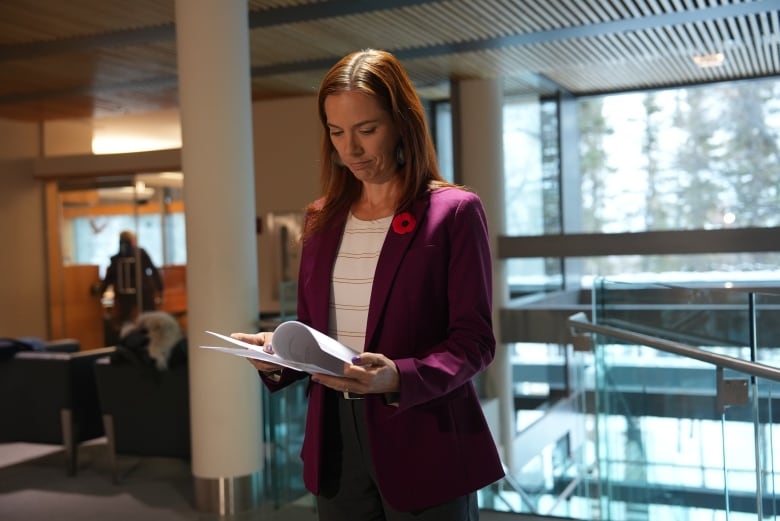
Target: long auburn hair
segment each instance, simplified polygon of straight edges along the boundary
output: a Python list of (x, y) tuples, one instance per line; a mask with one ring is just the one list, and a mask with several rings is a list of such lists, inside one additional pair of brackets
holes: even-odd
[(337, 62), (322, 79), (318, 94), (318, 110), (323, 129), (320, 158), (321, 178), (321, 198), (307, 207), (307, 220), (304, 239), (331, 223), (334, 216), (347, 210), (360, 197), (362, 185), (344, 165), (337, 161), (338, 155), (331, 142), (324, 105), (327, 96), (347, 91), (356, 91), (376, 98), (380, 105), (391, 117), (400, 135), (399, 145), (402, 149), (405, 162), (399, 166), (397, 175), (402, 177), (402, 188), (395, 212), (409, 208), (415, 199), (429, 187), (450, 186), (442, 177), (439, 170), (435, 149), (429, 132), (424, 109), (407, 73), (396, 57), (386, 51), (367, 49), (350, 53)]

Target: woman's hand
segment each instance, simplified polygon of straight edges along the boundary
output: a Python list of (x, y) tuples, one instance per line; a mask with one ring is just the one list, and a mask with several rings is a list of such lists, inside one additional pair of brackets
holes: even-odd
[(340, 377), (318, 373), (313, 375), (313, 380), (340, 392), (344, 391), (363, 394), (376, 393), (396, 393), (400, 391), (400, 377), (395, 363), (384, 355), (377, 353), (363, 353), (354, 358), (351, 364), (345, 364), (344, 376)]
[[(267, 353), (272, 354), (273, 352), (271, 340), (273, 334), (269, 332), (254, 333), (256, 334), (240, 333), (231, 333), (231, 337), (236, 339), (253, 345), (262, 346)], [(250, 364), (254, 366), (259, 371), (266, 373), (274, 373), (282, 370), (283, 367), (273, 363), (251, 358), (247, 358)]]

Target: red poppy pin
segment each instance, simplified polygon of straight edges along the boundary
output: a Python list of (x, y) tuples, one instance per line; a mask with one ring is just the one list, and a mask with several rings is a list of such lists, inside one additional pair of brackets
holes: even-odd
[(395, 233), (402, 235), (413, 231), (416, 225), (416, 222), (413, 216), (408, 212), (404, 212), (395, 216), (392, 222), (392, 227)]

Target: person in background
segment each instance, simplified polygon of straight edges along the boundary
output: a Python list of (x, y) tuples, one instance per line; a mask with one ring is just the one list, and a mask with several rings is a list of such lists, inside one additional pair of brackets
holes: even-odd
[[(127, 323), (133, 322), (140, 312), (156, 310), (162, 297), (163, 285), (162, 276), (146, 251), (142, 248), (137, 246), (137, 239), (134, 232), (127, 230), (120, 232), (119, 241), (119, 252), (111, 257), (110, 264), (98, 290), (98, 295), (103, 295), (110, 285), (113, 289), (114, 294), (113, 315), (114, 327), (118, 330)], [(140, 280), (141, 284), (136, 283)]]
[[(486, 217), (478, 195), (441, 177), (422, 105), (404, 68), (392, 54), (377, 50), (365, 50), (344, 56), (325, 76), (318, 94), (319, 115), (324, 129), (321, 152), (322, 197), (307, 207), (298, 284), (298, 319), (361, 353), (345, 366), (344, 376), (311, 374), (307, 418), (302, 453), (305, 485), (316, 497), (320, 521), (365, 520), (478, 520), (477, 491), (503, 477), (503, 468), (472, 380), (494, 360), (495, 344), (491, 315), (491, 262)], [(309, 375), (251, 359), (268, 389), (277, 390)], [(233, 337), (272, 349), (273, 334), (233, 333)]]

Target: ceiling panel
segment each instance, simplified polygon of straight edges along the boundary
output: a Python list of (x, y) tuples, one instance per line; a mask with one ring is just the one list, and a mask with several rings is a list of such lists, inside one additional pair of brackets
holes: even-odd
[[(248, 11), (253, 98), (258, 99), (314, 93), (327, 68), (348, 51), (369, 47), (391, 50), (403, 61), (424, 96), (445, 96), (450, 79), (469, 77), (503, 78), (507, 93), (550, 95), (562, 92), (578, 95), (695, 84), (704, 82), (772, 76), (780, 73), (780, 19), (776, 0), (375, 0), (249, 0)], [(1, 0), (0, 5), (0, 117), (28, 120), (93, 117), (177, 107), (174, 0)], [(702, 69), (693, 62), (694, 55), (723, 54), (722, 66)]]

